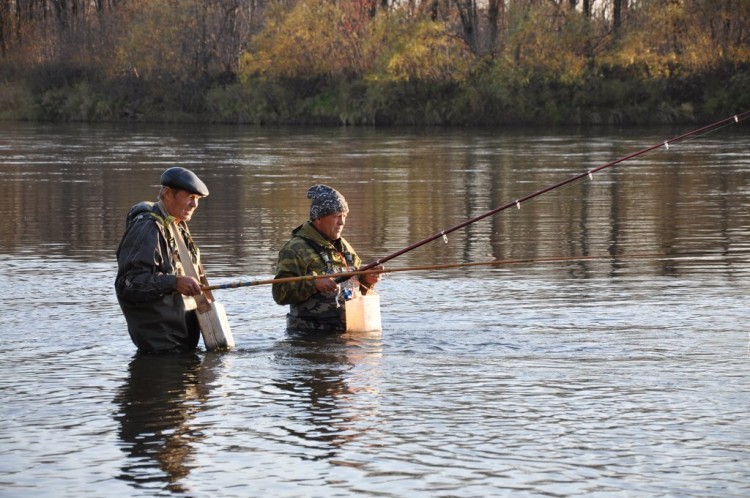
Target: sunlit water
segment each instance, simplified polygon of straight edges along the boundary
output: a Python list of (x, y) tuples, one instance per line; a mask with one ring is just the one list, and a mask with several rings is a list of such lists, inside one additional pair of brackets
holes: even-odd
[(558, 260), (431, 271), (391, 272), (380, 285), (383, 332), (305, 339), (289, 337), (284, 332), (285, 309), (273, 303), (267, 285), (215, 292), (227, 310), (238, 348), (228, 353), (152, 358), (136, 356), (113, 292), (114, 255), (128, 206), (154, 196), (159, 172), (176, 163), (199, 170), (212, 191), (190, 223), (214, 284), (271, 277), (277, 249), (306, 215), (305, 189), (320, 181), (340, 188), (352, 209), (345, 232), (366, 261), (380, 257), (506, 202), (685, 131), (679, 130), (540, 131), (266, 130), (228, 128), (5, 126), (0, 141), (0, 280), (4, 285), (1, 361), (0, 496), (707, 496), (746, 496), (750, 491), (748, 272), (750, 137), (746, 128), (726, 129), (667, 151), (659, 151), (456, 232), (387, 263), (392, 268), (431, 264), (541, 258)]

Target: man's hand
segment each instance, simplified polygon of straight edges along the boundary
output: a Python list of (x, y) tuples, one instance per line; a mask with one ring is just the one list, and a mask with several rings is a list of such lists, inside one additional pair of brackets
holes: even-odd
[(333, 278), (322, 278), (314, 280), (314, 285), (315, 289), (322, 293), (332, 293), (337, 291), (338, 285)]
[[(381, 279), (382, 273), (369, 273), (363, 276), (362, 276), (361, 280), (365, 286), (370, 287), (374, 286)], [(369, 269), (371, 270), (384, 270), (383, 265), (377, 265)]]
[(199, 282), (194, 278), (189, 276), (178, 276), (176, 284), (176, 291), (182, 295), (193, 296), (201, 294), (201, 286)]

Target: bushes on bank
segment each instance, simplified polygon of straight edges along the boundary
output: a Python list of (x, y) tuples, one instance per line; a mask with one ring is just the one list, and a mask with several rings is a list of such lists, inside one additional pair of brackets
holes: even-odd
[(393, 6), (387, 10), (363, 9), (361, 3), (314, 0), (266, 3), (262, 24), (239, 47), (234, 63), (216, 56), (216, 22), (221, 17), (213, 4), (194, 0), (181, 3), (161, 1), (130, 1), (90, 32), (80, 29), (59, 34), (60, 47), (55, 46), (53, 34), (0, 61), (0, 119), (99, 121), (127, 120), (175, 122), (190, 121), (263, 124), (466, 126), (526, 124), (635, 124), (693, 122), (750, 109), (750, 50), (738, 35), (750, 21), (750, 7), (742, 7), (729, 22), (707, 1), (671, 3), (667, 9), (652, 1), (631, 12), (629, 29), (614, 33), (604, 21), (552, 2), (510, 2), (501, 36), (489, 40), (478, 21), (467, 30), (466, 18), (437, 10), (427, 14)]
[(25, 84), (7, 82), (0, 85), (0, 120), (80, 121), (207, 122), (264, 125), (284, 124), (354, 126), (486, 126), (550, 124), (659, 124), (696, 122), (750, 110), (750, 71), (740, 71), (722, 80), (715, 80), (712, 75), (694, 76), (690, 82), (656, 79), (647, 80), (609, 77), (591, 73), (573, 84), (530, 75), (524, 82), (507, 83), (479, 73), (463, 82), (354, 80), (320, 81), (251, 79), (226, 85), (188, 87), (177, 84), (161, 86), (150, 85), (134, 90), (130, 84), (114, 81), (95, 83), (81, 81), (33, 94)]

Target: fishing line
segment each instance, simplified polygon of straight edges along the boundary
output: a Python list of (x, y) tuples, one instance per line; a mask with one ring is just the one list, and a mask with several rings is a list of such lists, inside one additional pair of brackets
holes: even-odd
[[(446, 229), (440, 231), (431, 236), (378, 259), (362, 267), (361, 270), (367, 270), (384, 263), (428, 243), (440, 238), (447, 242), (447, 235), (452, 232), (512, 207), (519, 209), (527, 202), (550, 191), (574, 184), (586, 178), (593, 180), (596, 173), (639, 156), (661, 148), (669, 149), (670, 145), (679, 142), (692, 138), (696, 138), (730, 125), (739, 123), (750, 116), (750, 111), (746, 111), (715, 122), (642, 149), (605, 164), (595, 167), (557, 183), (518, 198), (512, 201)], [(341, 276), (337, 281), (341, 281), (346, 278)]]
[[(681, 259), (717, 256), (713, 253), (683, 253), (677, 254), (655, 253), (635, 253), (628, 254), (589, 256), (556, 257), (544, 258), (530, 258), (473, 262), (439, 264), (383, 269), (367, 269), (336, 273), (336, 277), (348, 278), (370, 274), (386, 274), (402, 272), (431, 271), (484, 266), (504, 266), (528, 264), (543, 264), (577, 262), (609, 260), (613, 262), (617, 262), (634, 259), (647, 259), (676, 261)], [(247, 281), (240, 281), (223, 284), (219, 284), (201, 287), (204, 291), (209, 290), (231, 289), (255, 286), (306, 281), (332, 277), (332, 274), (318, 274)]]
[[(437, 269), (494, 264), (514, 264), (539, 262), (536, 260), (514, 260), (505, 262), (459, 263), (453, 265), (436, 265), (386, 270), (370, 270), (375, 267), (435, 240), (441, 238), (447, 243), (447, 234), (510, 208), (521, 209), (522, 205), (546, 193), (565, 187), (569, 187), (586, 178), (593, 180), (596, 173), (655, 150), (662, 148), (669, 149), (671, 144), (702, 136), (730, 125), (739, 123), (750, 116), (750, 111), (746, 111), (658, 143), (629, 154), (608, 163), (587, 170), (555, 184), (546, 187), (526, 195), (448, 228), (442, 230), (426, 238), (378, 259), (354, 272), (343, 272), (335, 274), (336, 281), (341, 282), (353, 276), (364, 275), (371, 273), (388, 273), (398, 271), (415, 271), (419, 269)], [(330, 273), (321, 275), (311, 275), (225, 284), (204, 287), (204, 290), (224, 289), (269, 284), (294, 282), (334, 277)]]

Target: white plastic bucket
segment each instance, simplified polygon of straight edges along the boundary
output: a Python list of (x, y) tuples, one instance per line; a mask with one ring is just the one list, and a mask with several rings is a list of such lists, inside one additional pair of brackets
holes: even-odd
[(381, 330), (380, 301), (378, 294), (368, 294), (345, 302), (346, 328), (346, 332), (365, 332)]

